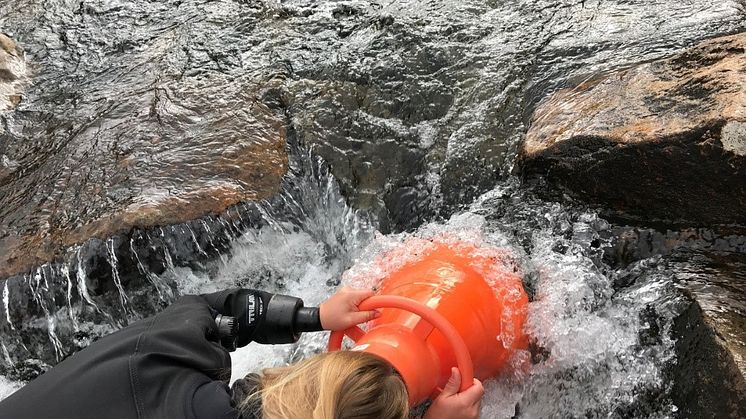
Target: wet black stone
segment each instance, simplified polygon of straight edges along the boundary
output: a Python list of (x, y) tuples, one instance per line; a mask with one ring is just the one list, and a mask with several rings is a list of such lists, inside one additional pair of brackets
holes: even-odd
[(18, 363), (5, 374), (11, 379), (22, 381), (30, 381), (42, 374), (51, 368), (50, 365), (36, 359), (29, 359)]
[(661, 329), (659, 323), (659, 316), (654, 307), (650, 305), (646, 305), (644, 309), (639, 313), (640, 321), (644, 326), (640, 329), (639, 334), (640, 345), (649, 346), (661, 344)]
[(679, 409), (678, 418), (728, 418), (737, 419), (746, 417), (746, 382), (734, 362), (717, 333), (705, 322), (702, 311), (694, 301), (675, 321), (673, 333), (676, 340), (677, 365), (671, 372), (673, 380), (672, 398)]

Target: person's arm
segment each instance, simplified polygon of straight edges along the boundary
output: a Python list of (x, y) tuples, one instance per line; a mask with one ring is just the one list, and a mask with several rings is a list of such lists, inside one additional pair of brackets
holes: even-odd
[(236, 346), (243, 347), (252, 341), (272, 344), (297, 342), (302, 332), (329, 330), (343, 330), (351, 326), (373, 319), (378, 315), (378, 311), (359, 311), (357, 307), (363, 300), (373, 295), (373, 291), (343, 287), (318, 307), (305, 307), (303, 301), (299, 298), (249, 289), (236, 288), (202, 296), (217, 314), (234, 317), (238, 324)]
[[(243, 346), (253, 340), (261, 343), (269, 339), (297, 339), (301, 331), (343, 330), (351, 326), (371, 320), (380, 314), (376, 311), (360, 311), (357, 307), (363, 300), (373, 295), (372, 291), (361, 290), (343, 287), (318, 307), (305, 308), (302, 301), (298, 298), (247, 289), (232, 289), (202, 296), (212, 310), (217, 314), (236, 317), (239, 322), (239, 346)], [(207, 382), (195, 391), (191, 403), (193, 416), (197, 419), (233, 419), (240, 416), (237, 406), (253, 389), (242, 388), (248, 383), (245, 379), (236, 381), (232, 392), (224, 381)], [(234, 394), (237, 384), (243, 394)], [(249, 419), (244, 414), (243, 419)]]

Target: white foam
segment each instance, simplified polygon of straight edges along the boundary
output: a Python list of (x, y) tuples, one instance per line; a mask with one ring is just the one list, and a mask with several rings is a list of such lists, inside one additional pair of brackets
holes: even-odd
[(5, 377), (0, 376), (0, 400), (2, 400), (9, 396), (22, 387), (23, 387), (24, 383), (17, 381), (11, 380)]

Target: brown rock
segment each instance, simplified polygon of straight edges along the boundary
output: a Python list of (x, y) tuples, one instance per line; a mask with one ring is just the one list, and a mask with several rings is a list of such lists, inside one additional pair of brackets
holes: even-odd
[(11, 38), (4, 34), (0, 32), (0, 48), (7, 53), (12, 55), (16, 55), (16, 49), (17, 47), (15, 43)]
[(558, 91), (545, 100), (536, 110), (519, 157), (519, 168), (524, 175), (544, 175), (549, 183), (579, 198), (610, 208), (618, 214), (629, 218), (691, 224), (714, 224), (746, 223), (746, 33), (706, 41), (674, 57), (587, 80), (575, 88)]
[(24, 84), (26, 76), (26, 67), (23, 50), (10, 38), (7, 35), (0, 33), (0, 112), (9, 110), (14, 108), (20, 103), (21, 99), (20, 93)]
[(72, 134), (68, 143), (49, 160), (40, 162), (34, 150), (26, 151), (22, 141), (11, 141), (9, 156), (0, 156), (0, 279), (22, 272), (63, 255), (66, 248), (94, 237), (103, 239), (133, 229), (181, 223), (207, 215), (220, 213), (236, 203), (270, 198), (277, 193), (288, 166), (283, 116), (255, 99), (256, 85), (231, 83), (219, 78), (197, 85), (175, 83), (124, 98), (118, 104), (105, 110), (90, 124), (68, 129)]

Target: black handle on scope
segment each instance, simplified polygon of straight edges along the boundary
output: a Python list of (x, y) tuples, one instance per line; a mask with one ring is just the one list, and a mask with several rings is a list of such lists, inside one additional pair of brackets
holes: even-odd
[[(264, 315), (258, 330), (253, 333), (252, 339), (260, 343), (280, 344), (297, 342), (302, 332), (319, 331), (323, 330), (321, 325), (319, 307), (304, 307), (301, 299), (294, 297), (279, 294), (275, 294), (269, 300), (266, 306)], [(221, 344), (230, 351), (236, 350), (241, 323), (234, 317), (217, 314), (215, 320)]]

